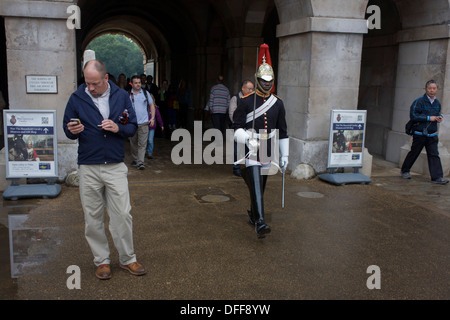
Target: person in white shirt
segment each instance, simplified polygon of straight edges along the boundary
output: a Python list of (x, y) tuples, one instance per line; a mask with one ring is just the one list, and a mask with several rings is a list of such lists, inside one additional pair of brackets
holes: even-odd
[[(254, 90), (254, 83), (250, 80), (244, 80), (242, 83), (241, 87), (241, 91), (230, 99), (230, 103), (228, 112), (231, 123), (233, 123), (233, 116), (234, 112), (236, 109), (238, 104), (242, 97), (247, 95), (253, 92)], [(240, 164), (234, 164), (233, 167), (233, 174), (236, 176), (241, 176), (240, 168)], [(237, 143), (238, 142), (234, 141), (234, 161), (237, 161)]]
[(134, 136), (130, 139), (131, 153), (133, 160), (132, 165), (137, 167), (140, 170), (145, 169), (144, 161), (146, 152), (149, 126), (153, 126), (155, 119), (155, 106), (151, 95), (145, 90), (141, 88), (141, 81), (140, 77), (136, 75), (131, 78), (132, 85), (132, 89), (130, 92), (130, 98), (137, 117), (138, 128)]

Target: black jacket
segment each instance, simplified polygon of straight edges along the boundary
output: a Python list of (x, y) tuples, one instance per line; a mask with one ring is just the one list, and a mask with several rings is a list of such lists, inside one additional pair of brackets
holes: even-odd
[(429, 120), (431, 116), (441, 116), (441, 104), (436, 97), (432, 105), (425, 93), (423, 96), (415, 100), (412, 104), (410, 108), (410, 119), (416, 124), (414, 134), (421, 135), (424, 129), (426, 128), (429, 136), (435, 135), (437, 132), (437, 122), (434, 121), (432, 122)]

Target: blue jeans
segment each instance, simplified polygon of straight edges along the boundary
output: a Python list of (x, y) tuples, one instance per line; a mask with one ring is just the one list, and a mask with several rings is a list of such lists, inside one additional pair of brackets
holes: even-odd
[(153, 151), (154, 139), (155, 129), (149, 129), (148, 138), (148, 142), (147, 153), (148, 155), (152, 155)]

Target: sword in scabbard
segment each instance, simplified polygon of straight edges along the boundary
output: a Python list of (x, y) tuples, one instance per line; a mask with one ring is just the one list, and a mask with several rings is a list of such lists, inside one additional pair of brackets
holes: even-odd
[(285, 170), (282, 170), (282, 192), (281, 207), (284, 208), (284, 202), (285, 180)]
[(255, 81), (255, 85), (254, 83), (255, 88), (253, 108), (253, 113), (252, 132), (252, 138), (255, 136), (253, 136), (255, 129), (255, 120), (256, 102), (256, 97), (257, 79), (258, 66), (259, 52), (259, 47), (257, 47), (256, 54), (256, 62)]

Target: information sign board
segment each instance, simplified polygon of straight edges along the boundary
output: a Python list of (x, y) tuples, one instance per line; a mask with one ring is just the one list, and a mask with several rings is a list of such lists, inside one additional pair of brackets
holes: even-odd
[(328, 168), (348, 167), (359, 168), (363, 165), (364, 142), (366, 122), (366, 110), (331, 110), (328, 160)]
[(31, 178), (58, 178), (57, 152), (56, 123), (56, 111), (36, 110), (3, 110), (6, 165), (6, 179)]

